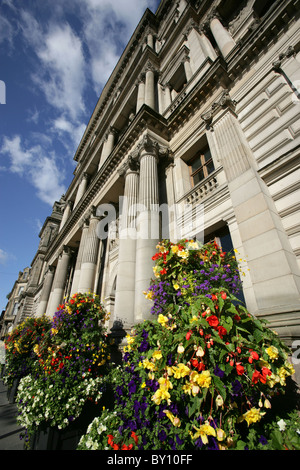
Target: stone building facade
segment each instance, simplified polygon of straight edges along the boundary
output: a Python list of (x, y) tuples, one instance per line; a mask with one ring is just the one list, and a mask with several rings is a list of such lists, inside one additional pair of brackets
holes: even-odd
[[(299, 145), (300, 141), (299, 110), (300, 53), (299, 0), (246, 0), (238, 2), (229, 0), (162, 0), (155, 14), (146, 10), (101, 94), (74, 157), (77, 164), (72, 181), (65, 195), (55, 205), (40, 234), (41, 241), (30, 270), (30, 275), (23, 301), (23, 315), (52, 315), (64, 298), (76, 292), (92, 291), (100, 295), (111, 315), (111, 324), (120, 319), (126, 329), (150, 315), (150, 304), (143, 293), (148, 287), (153, 274), (153, 256), (157, 242), (162, 238), (197, 237), (203, 242), (216, 238), (225, 250), (236, 248), (243, 272), (243, 295), (247, 307), (252, 314), (266, 318), (288, 343), (300, 337), (300, 172)], [(124, 227), (138, 236), (122, 236)], [(138, 207), (138, 217), (129, 210)]]

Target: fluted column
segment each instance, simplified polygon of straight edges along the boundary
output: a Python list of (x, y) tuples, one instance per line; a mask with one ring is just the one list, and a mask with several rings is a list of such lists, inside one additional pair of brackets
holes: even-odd
[(90, 217), (89, 226), (85, 240), (84, 249), (83, 248), (82, 258), (79, 281), (77, 291), (82, 293), (86, 292), (90, 292), (94, 290), (94, 285), (96, 273), (98, 255), (99, 243), (100, 241), (97, 234), (97, 227), (99, 220), (96, 214), (96, 208), (93, 208)]
[(136, 108), (136, 112), (137, 114), (140, 109), (145, 103), (145, 76), (143, 75), (142, 74), (139, 78), (137, 86), (138, 86), (137, 99)]
[(114, 146), (116, 131), (113, 127), (110, 127), (103, 145), (102, 151), (99, 163), (99, 168), (101, 167), (114, 148)]
[(46, 313), (48, 301), (49, 301), (54, 275), (54, 267), (50, 266), (49, 265), (48, 269), (45, 274), (44, 279), (42, 290), (39, 302), (37, 309), (36, 316), (39, 317)]
[(146, 68), (145, 77), (145, 104), (149, 106), (150, 108), (155, 109), (155, 73), (154, 68), (151, 63), (148, 63)]
[(65, 206), (62, 219), (60, 225), (60, 229), (58, 230), (61, 230), (67, 221), (72, 211), (72, 203), (71, 201), (67, 201)]
[(137, 162), (129, 159), (121, 170), (120, 175), (125, 177), (124, 198), (121, 216), (121, 221), (119, 229), (119, 249), (118, 266), (116, 288), (115, 299), (114, 316), (115, 320), (121, 320), (123, 324), (124, 329), (129, 330), (134, 323), (135, 278), (136, 252), (136, 214), (138, 199), (139, 175)]
[(88, 179), (88, 174), (86, 173), (85, 172), (82, 176), (81, 181), (78, 188), (74, 204), (74, 207), (79, 203), (84, 194), (86, 190)]
[(138, 200), (140, 211), (137, 221), (136, 267), (135, 309), (135, 321), (137, 322), (150, 316), (150, 305), (149, 300), (145, 299), (143, 292), (147, 290), (150, 284), (150, 281), (153, 276), (153, 268), (154, 264), (151, 257), (155, 254), (157, 244), (160, 236), (159, 231), (159, 213), (158, 174), (157, 170), (158, 154), (158, 145), (147, 136), (145, 136), (139, 148), (140, 168), (139, 196)]
[(85, 246), (87, 234), (89, 227), (89, 221), (85, 219), (82, 223), (82, 229), (80, 243), (77, 256), (75, 268), (74, 273), (71, 290), (71, 296), (75, 294), (77, 292), (80, 278), (81, 267), (84, 248)]
[(226, 57), (235, 46), (235, 42), (228, 31), (222, 24), (218, 17), (216, 16), (212, 16), (210, 20), (210, 29), (223, 56), (224, 57)]
[(63, 297), (67, 278), (68, 270), (69, 265), (72, 251), (69, 247), (65, 246), (59, 258), (54, 277), (53, 283), (53, 287), (47, 307), (46, 315), (53, 316), (59, 306), (63, 301)]

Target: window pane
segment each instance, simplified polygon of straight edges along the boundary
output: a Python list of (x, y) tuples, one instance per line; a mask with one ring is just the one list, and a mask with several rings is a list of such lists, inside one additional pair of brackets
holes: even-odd
[(200, 158), (196, 158), (191, 164), (191, 170), (193, 174), (201, 165), (201, 163)]
[(194, 178), (194, 183), (195, 185), (203, 179), (204, 179), (204, 176), (203, 169), (200, 170), (194, 175), (193, 180)]
[(213, 170), (214, 172), (214, 167), (212, 159), (211, 161), (206, 164), (206, 166), (208, 174), (210, 174)]

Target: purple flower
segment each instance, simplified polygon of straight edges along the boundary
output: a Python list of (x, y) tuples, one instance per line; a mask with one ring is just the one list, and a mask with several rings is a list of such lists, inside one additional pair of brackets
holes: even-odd
[(216, 366), (213, 372), (214, 372), (214, 374), (222, 379), (223, 378), (225, 374), (224, 371), (219, 368), (217, 364)]

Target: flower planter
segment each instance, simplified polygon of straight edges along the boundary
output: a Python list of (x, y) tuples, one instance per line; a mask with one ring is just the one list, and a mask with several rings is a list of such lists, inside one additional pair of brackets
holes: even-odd
[(17, 393), (18, 386), (20, 381), (20, 379), (14, 379), (12, 386), (8, 388), (7, 393), (7, 397), (10, 404), (11, 402), (11, 404), (15, 402), (15, 398)]
[(81, 437), (86, 431), (88, 426), (97, 415), (99, 415), (99, 406), (92, 403), (86, 403), (80, 416), (75, 421), (70, 423), (66, 428), (60, 429), (49, 427), (42, 429), (35, 433), (30, 443), (30, 450), (76, 450), (79, 441)]

